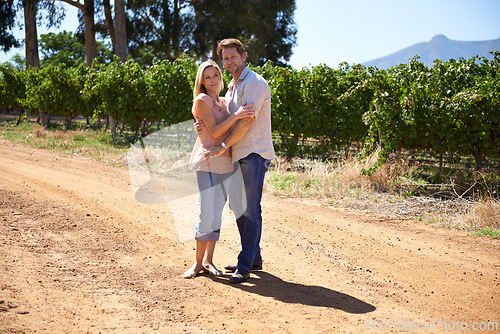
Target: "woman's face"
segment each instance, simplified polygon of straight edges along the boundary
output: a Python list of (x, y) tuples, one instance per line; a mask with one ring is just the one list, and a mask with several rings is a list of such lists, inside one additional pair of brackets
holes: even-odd
[(220, 80), (221, 80), (219, 72), (215, 67), (211, 66), (204, 69), (202, 79), (202, 84), (208, 92), (209, 91), (218, 92), (220, 85)]

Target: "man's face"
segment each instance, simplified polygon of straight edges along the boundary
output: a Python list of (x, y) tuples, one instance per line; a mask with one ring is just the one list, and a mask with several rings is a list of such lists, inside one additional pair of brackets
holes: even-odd
[(222, 50), (222, 61), (224, 66), (227, 71), (233, 75), (241, 72), (245, 66), (246, 57), (245, 55), (241, 56), (237, 51), (236, 47), (230, 47)]

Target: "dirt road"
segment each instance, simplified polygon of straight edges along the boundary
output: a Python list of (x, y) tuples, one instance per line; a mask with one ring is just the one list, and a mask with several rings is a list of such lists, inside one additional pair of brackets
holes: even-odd
[[(253, 273), (247, 283), (235, 286), (228, 283), (229, 274), (219, 279), (202, 275), (190, 281), (181, 276), (194, 259), (193, 240), (181, 241), (168, 205), (146, 205), (134, 201), (127, 170), (85, 158), (69, 156), (0, 141), (0, 333), (336, 333), (387, 332), (454, 332), (458, 329), (491, 329), (483, 332), (500, 332), (493, 322), (500, 323), (500, 241), (467, 236), (464, 232), (439, 229), (425, 224), (406, 221), (388, 221), (309, 201), (265, 196), (263, 202), (264, 229), (262, 243), (265, 270)], [(225, 223), (214, 261), (220, 267), (235, 261), (239, 247), (238, 234), (230, 212), (225, 212)]]

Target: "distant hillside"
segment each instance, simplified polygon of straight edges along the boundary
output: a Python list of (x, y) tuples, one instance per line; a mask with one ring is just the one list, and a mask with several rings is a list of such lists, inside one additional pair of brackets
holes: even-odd
[(386, 69), (404, 63), (408, 63), (409, 60), (417, 55), (421, 57), (419, 60), (429, 67), (433, 66), (433, 61), (437, 59), (443, 61), (447, 61), (452, 58), (457, 60), (461, 57), (469, 59), (477, 55), (491, 59), (493, 58), (489, 51), (496, 50), (500, 50), (500, 39), (485, 41), (457, 41), (451, 40), (443, 35), (435, 35), (430, 42), (425, 42), (416, 44), (384, 57), (376, 59), (363, 63), (366, 66), (375, 66), (381, 69)]

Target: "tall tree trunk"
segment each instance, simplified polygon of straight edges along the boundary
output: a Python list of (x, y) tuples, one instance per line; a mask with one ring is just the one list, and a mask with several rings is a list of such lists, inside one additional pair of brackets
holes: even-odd
[[(115, 0), (115, 54), (119, 57), (122, 62), (126, 62), (127, 58), (127, 44), (126, 25), (125, 2), (124, 0)], [(116, 136), (117, 121), (110, 113), (109, 118), (110, 124), (113, 142), (116, 143)]]
[(110, 0), (103, 0), (103, 4), (105, 16), (106, 23), (110, 38), (112, 43), (113, 49), (114, 52), (115, 50), (115, 43), (116, 45), (115, 38), (115, 30), (111, 11)]
[(222, 64), (222, 60), (220, 59), (219, 58), (217, 54), (217, 47), (218, 41), (215, 39), (213, 39), (212, 42), (212, 60), (216, 61), (219, 65), (220, 67)]
[(482, 169), (482, 163), (484, 156), (484, 154), (480, 153), (476, 153), (474, 154), (473, 155), (475, 160), (475, 164), (474, 164), (476, 172)]
[(84, 0), (83, 17), (84, 21), (85, 37), (86, 59), (86, 65), (91, 67), (92, 62), (97, 56), (97, 46), (95, 38), (94, 13), (94, 0)]
[(115, 32), (116, 46), (115, 53), (124, 63), (127, 59), (127, 44), (126, 25), (125, 2), (124, 0), (115, 0)]
[(172, 27), (172, 22), (170, 14), (169, 1), (170, 0), (163, 0), (162, 4), (163, 14), (163, 29), (164, 33), (163, 40), (163, 44), (165, 47), (165, 58), (169, 60), (173, 60), (172, 55), (172, 46), (171, 41), (172, 37), (171, 33)]
[(25, 27), (25, 33), (26, 43), (25, 47), (26, 51), (26, 68), (30, 67), (30, 66), (38, 68), (39, 66), (38, 37), (37, 39), (37, 26), (36, 17), (37, 11), (36, 4), (37, 0), (23, 0), (24, 13)]
[(180, 22), (180, 15), (179, 10), (180, 12), (179, 0), (174, 0), (173, 20), (172, 23), (172, 46), (174, 53), (174, 59), (177, 59), (180, 55), (180, 29), (181, 31)]
[(83, 4), (78, 1), (74, 0), (59, 0), (79, 9), (82, 13), (84, 22), (85, 38), (86, 60), (86, 65), (90, 66), (92, 62), (97, 56), (97, 45), (95, 37), (95, 21), (94, 17), (95, 11), (94, 0), (84, 0)]
[(112, 136), (112, 140), (116, 145), (117, 137), (117, 121), (110, 113), (109, 116), (109, 121), (110, 129)]
[[(23, 0), (24, 17), (25, 25), (25, 48), (26, 68), (32, 67), (39, 68), (40, 64), (39, 58), (38, 43), (36, 14), (37, 14), (36, 0)], [(39, 110), (39, 116), (40, 122), (44, 129), (47, 129), (48, 125), (48, 116), (43, 110)]]

